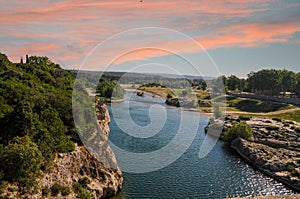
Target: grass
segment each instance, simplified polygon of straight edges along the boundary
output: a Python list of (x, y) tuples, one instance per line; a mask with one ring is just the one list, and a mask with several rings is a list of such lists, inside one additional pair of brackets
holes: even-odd
[(151, 93), (160, 95), (161, 97), (166, 98), (167, 94), (170, 93), (173, 95), (174, 98), (175, 95), (173, 91), (173, 89), (160, 87), (161, 86), (155, 87), (147, 87), (141, 86), (143, 87), (139, 87), (138, 90), (143, 91), (147, 91)]
[(300, 122), (300, 110), (299, 110), (297, 111), (296, 111), (288, 113), (278, 114), (271, 115), (268, 117), (273, 118), (277, 118), (282, 120), (282, 119), (286, 120), (290, 120), (298, 122)]

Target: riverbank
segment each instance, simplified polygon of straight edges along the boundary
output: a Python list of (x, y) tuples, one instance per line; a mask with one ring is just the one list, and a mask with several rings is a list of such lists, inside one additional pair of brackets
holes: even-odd
[[(299, 133), (300, 123), (289, 121), (283, 121), (276, 119), (274, 120), (266, 118), (252, 117), (254, 118), (244, 118), (246, 123), (253, 129), (253, 140), (250, 141), (238, 138), (231, 143), (231, 148), (235, 149), (239, 155), (253, 166), (269, 176), (279, 181), (298, 192), (300, 192), (300, 131)], [(239, 122), (241, 118), (234, 116), (227, 116), (225, 119), (224, 132), (235, 122)]]
[[(298, 199), (300, 198), (300, 194), (296, 194), (294, 195), (290, 195), (274, 196), (265, 196), (253, 197), (247, 199)], [(228, 198), (231, 199), (245, 199), (243, 198)]]

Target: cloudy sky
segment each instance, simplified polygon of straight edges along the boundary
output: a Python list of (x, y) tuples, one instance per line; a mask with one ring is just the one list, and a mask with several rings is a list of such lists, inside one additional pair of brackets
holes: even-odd
[[(65, 68), (78, 68), (84, 65), (84, 60), (88, 60), (88, 68), (92, 70), (101, 70), (106, 67), (105, 57), (114, 57), (111, 63), (110, 70), (128, 70), (132, 66), (143, 65), (153, 72), (166, 65), (170, 67), (159, 72), (166, 72), (173, 67), (181, 68), (189, 74), (195, 73), (181, 64), (182, 57), (193, 60), (199, 60), (196, 64), (202, 66), (201, 73), (205, 75), (214, 75), (210, 68), (212, 64), (206, 63), (206, 60), (200, 58), (206, 49), (207, 55), (218, 68), (221, 74), (233, 74), (244, 76), (251, 71), (256, 71), (263, 68), (270, 68), (287, 69), (300, 72), (300, 1), (296, 0), (168, 0), (121, 0), (117, 1), (111, 0), (30, 0), (0, 0), (0, 52), (7, 54), (9, 58), (16, 62), (26, 54), (47, 56)], [(162, 29), (143, 29), (143, 32), (131, 30), (144, 27), (156, 27)], [(100, 47), (102, 42), (106, 42), (106, 48)], [(197, 42), (201, 48), (197, 48), (192, 42)], [(126, 53), (115, 49), (127, 50)], [(109, 40), (115, 38), (114, 42)]]

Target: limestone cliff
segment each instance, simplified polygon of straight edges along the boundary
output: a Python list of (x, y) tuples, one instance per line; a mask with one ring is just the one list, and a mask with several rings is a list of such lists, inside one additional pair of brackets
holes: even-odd
[[(74, 152), (68, 153), (62, 153), (58, 154), (54, 161), (53, 167), (50, 173), (44, 173), (40, 181), (40, 187), (51, 187), (55, 183), (65, 186), (71, 186), (81, 178), (86, 177), (90, 178), (90, 182), (87, 186), (87, 188), (91, 193), (94, 198), (109, 198), (116, 194), (122, 187), (123, 178), (120, 170), (117, 166), (115, 157), (113, 152), (106, 142), (99, 143), (99, 151), (97, 154), (103, 157), (95, 157), (83, 146), (77, 146)], [(96, 113), (99, 125), (104, 135), (108, 138), (110, 130), (109, 128), (110, 118), (106, 105), (98, 101), (96, 104)], [(72, 198), (76, 197), (73, 193), (65, 198)], [(111, 165), (112, 161), (115, 165)]]
[[(96, 102), (96, 113), (99, 126), (102, 131), (105, 138), (98, 142), (99, 147), (97, 147), (97, 156), (91, 154), (89, 150), (84, 146), (76, 146), (74, 151), (67, 153), (56, 153), (52, 165), (48, 171), (41, 171), (41, 174), (37, 181), (38, 183), (37, 193), (33, 195), (27, 194), (20, 196), (18, 188), (13, 185), (9, 185), (5, 197), (8, 198), (23, 198), (23, 197), (35, 199), (44, 198), (75, 198), (79, 195), (74, 188), (75, 185), (81, 182), (85, 181), (85, 185), (83, 187), (85, 193), (93, 198), (110, 198), (116, 194), (122, 187), (123, 178), (120, 170), (117, 165), (114, 153), (105, 140), (107, 140), (110, 131), (109, 127), (110, 117), (106, 105), (100, 102)], [(57, 194), (53, 194), (53, 185), (56, 185), (67, 190), (66, 193), (60, 189)], [(86, 199), (91, 197), (82, 197)]]

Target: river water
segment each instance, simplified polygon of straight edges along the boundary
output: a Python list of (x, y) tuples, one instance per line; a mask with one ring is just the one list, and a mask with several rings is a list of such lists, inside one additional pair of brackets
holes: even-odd
[[(196, 136), (191, 145), (181, 157), (168, 166), (159, 170), (145, 173), (140, 173), (136, 174), (127, 172), (123, 172), (124, 179), (123, 190), (115, 197), (116, 199), (123, 198), (133, 199), (148, 198), (202, 198), (206, 199), (211, 198), (244, 197), (268, 195), (290, 194), (294, 192), (275, 180), (264, 175), (247, 164), (232, 150), (223, 143), (219, 141), (205, 158), (199, 159), (199, 149), (205, 137), (204, 128), (207, 124), (209, 118), (205, 116), (200, 116), (199, 127)], [(110, 130), (111, 128), (110, 140), (113, 144), (127, 151), (142, 153), (158, 150), (168, 144), (174, 137), (178, 130), (182, 112), (178, 109), (164, 106), (164, 100), (150, 97), (152, 96), (139, 97), (127, 92), (125, 102), (110, 105), (108, 107), (111, 117)], [(153, 120), (163, 116), (159, 114), (150, 115), (157, 118), (150, 118), (149, 113), (150, 107), (155, 104), (159, 104), (164, 107), (167, 113), (167, 118), (163, 127), (160, 132), (149, 138), (137, 138), (127, 135), (118, 125), (117, 120), (126, 122), (129, 118), (122, 113), (128, 110), (128, 103), (131, 118), (137, 125), (144, 126), (148, 125)], [(199, 114), (194, 112), (185, 112), (185, 114), (195, 114)]]

